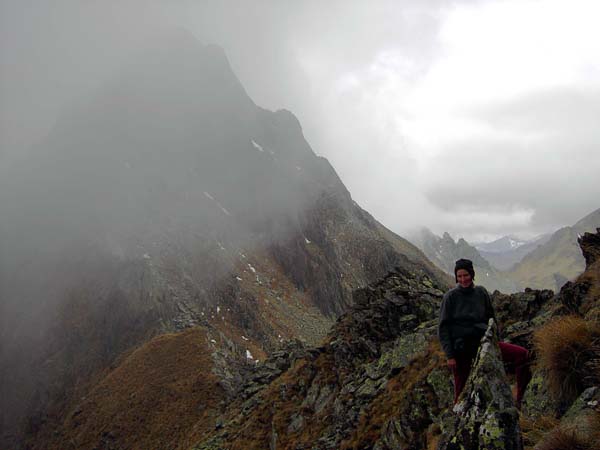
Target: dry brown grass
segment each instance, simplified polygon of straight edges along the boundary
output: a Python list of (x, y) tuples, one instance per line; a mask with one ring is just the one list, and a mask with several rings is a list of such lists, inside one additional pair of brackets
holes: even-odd
[(555, 319), (547, 324), (534, 334), (534, 343), (539, 365), (547, 371), (550, 392), (561, 402), (569, 404), (586, 388), (600, 383), (600, 324), (582, 319), (576, 316), (568, 316)]
[[(358, 425), (350, 437), (342, 443), (341, 448), (347, 450), (355, 450), (367, 448), (371, 448), (380, 437), (384, 426), (390, 419), (410, 414), (414, 409), (414, 389), (418, 386), (423, 388), (423, 392), (430, 404), (436, 404), (430, 396), (425, 384), (426, 377), (433, 369), (444, 366), (446, 359), (437, 342), (433, 341), (423, 354), (413, 360), (411, 364), (390, 380), (385, 391), (375, 398), (366, 412), (362, 414)], [(436, 444), (439, 439), (439, 429), (428, 429), (430, 424), (425, 420), (415, 420), (415, 428), (421, 427), (425, 444), (428, 448)]]
[(600, 414), (596, 413), (583, 419), (578, 420), (576, 424), (565, 425), (557, 427), (545, 435), (543, 439), (535, 446), (535, 450), (600, 450)]
[(192, 328), (181, 333), (161, 335), (132, 351), (89, 392), (79, 405), (64, 418), (64, 422), (48, 442), (41, 442), (35, 448), (68, 450), (73, 449), (115, 448), (142, 449), (187, 449), (213, 427), (218, 410), (218, 404), (225, 396), (216, 376), (211, 372), (212, 362), (206, 336), (206, 330), (202, 328)]
[(559, 425), (559, 419), (552, 416), (543, 416), (532, 418), (525, 416), (520, 416), (520, 427), (525, 449), (533, 449), (536, 444), (548, 433)]

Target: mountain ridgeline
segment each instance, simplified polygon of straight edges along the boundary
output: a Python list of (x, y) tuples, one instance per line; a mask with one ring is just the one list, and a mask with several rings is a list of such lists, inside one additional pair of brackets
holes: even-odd
[(527, 241), (521, 240), (515, 237), (509, 236), (505, 236), (493, 242), (483, 244), (475, 245), (481, 256), (488, 261), (494, 267), (502, 271), (508, 270), (518, 263), (528, 254), (541, 245), (547, 242), (550, 238), (552, 234), (546, 234)]
[(482, 257), (478, 250), (462, 238), (456, 241), (446, 232), (441, 238), (425, 228), (423, 228), (412, 237), (412, 241), (421, 249), (431, 261), (447, 273), (453, 275), (455, 262), (461, 258), (472, 259), (476, 275), (476, 282), (484, 286), (492, 292), (495, 290), (508, 293), (516, 292), (518, 289), (517, 285)]
[(578, 238), (587, 232), (594, 232), (600, 225), (600, 209), (592, 212), (573, 225), (559, 229), (554, 233), (542, 244), (529, 253), (516, 265), (507, 272), (508, 276), (521, 286), (536, 288), (543, 288), (560, 289), (568, 280), (572, 280), (577, 276), (582, 273), (585, 268), (585, 261), (578, 244)]
[(578, 244), (578, 238), (586, 232), (592, 232), (600, 226), (600, 208), (587, 215), (572, 226), (562, 228), (553, 233), (544, 235), (529, 241), (523, 241), (507, 236), (490, 243), (471, 245), (462, 238), (456, 241), (446, 232), (441, 238), (424, 227), (410, 237), (411, 241), (424, 252), (431, 261), (448, 274), (453, 274), (454, 264), (457, 259), (464, 258), (473, 260), (476, 274), (476, 282), (484, 286), (491, 291), (498, 290), (505, 293), (513, 293), (527, 288), (559, 290), (567, 281), (572, 280), (583, 272), (585, 263), (581, 250)]
[[(0, 176), (0, 202), (3, 206), (0, 265), (2, 417), (0, 421), (3, 448), (50, 448), (48, 442), (60, 441), (60, 433), (52, 434), (79, 403), (118, 362), (137, 360), (155, 336), (200, 327), (197, 341), (191, 333), (188, 348), (202, 349), (210, 355), (207, 373), (221, 374), (223, 396), (234, 388), (244, 369), (291, 338), (314, 345), (324, 337), (335, 319), (352, 304), (352, 293), (397, 268), (422, 271), (442, 287), (450, 280), (414, 246), (382, 226), (355, 203), (327, 159), (316, 155), (305, 140), (300, 123), (289, 110), (269, 111), (256, 106), (239, 82), (220, 47), (202, 45), (185, 32), (176, 32), (146, 49), (108, 83), (64, 114), (49, 135)], [(108, 449), (114, 436), (103, 436)], [(75, 448), (95, 448), (96, 443)]]

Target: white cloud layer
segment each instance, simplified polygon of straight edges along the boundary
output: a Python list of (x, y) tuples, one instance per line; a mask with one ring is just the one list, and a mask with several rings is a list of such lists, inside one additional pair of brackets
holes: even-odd
[[(364, 161), (370, 160), (370, 189), (363, 187), (350, 161), (338, 162), (334, 151), (331, 157), (353, 193), (385, 223), (400, 231), (424, 223), (440, 233), (445, 230), (474, 239), (512, 233), (528, 235), (549, 231), (573, 222), (599, 206), (600, 184), (595, 181), (600, 165), (600, 132), (595, 125), (600, 111), (600, 30), (594, 21), (600, 11), (600, 4), (588, 1), (507, 1), (458, 4), (450, 8), (436, 8), (437, 30), (429, 36), (434, 53), (424, 58), (391, 41), (374, 52), (369, 62), (339, 75), (324, 95), (328, 130), (342, 128), (336, 142), (341, 142), (347, 125), (359, 123), (363, 139), (370, 139), (373, 145), (355, 146), (355, 151), (365, 153)], [(355, 134), (348, 131), (343, 147), (351, 147)], [(305, 66), (310, 78), (318, 78)]]

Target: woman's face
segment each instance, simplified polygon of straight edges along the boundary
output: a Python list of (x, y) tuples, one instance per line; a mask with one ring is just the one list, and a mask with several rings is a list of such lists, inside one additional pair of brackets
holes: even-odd
[(472, 278), (470, 274), (467, 270), (463, 269), (459, 269), (456, 273), (456, 277), (458, 282), (461, 287), (465, 288), (469, 287), (472, 283)]

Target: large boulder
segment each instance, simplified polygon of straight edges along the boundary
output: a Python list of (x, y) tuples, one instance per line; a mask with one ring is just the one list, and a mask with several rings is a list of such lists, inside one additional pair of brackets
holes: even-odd
[(442, 438), (438, 446), (438, 450), (474, 450), (478, 449), (495, 450), (522, 450), (522, 445), (519, 424), (519, 415), (512, 398), (511, 389), (506, 376), (498, 343), (497, 326), (491, 318), (487, 330), (482, 340), (478, 353), (464, 390), (459, 398), (459, 402), (454, 407), (455, 416), (445, 421)]

